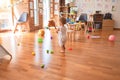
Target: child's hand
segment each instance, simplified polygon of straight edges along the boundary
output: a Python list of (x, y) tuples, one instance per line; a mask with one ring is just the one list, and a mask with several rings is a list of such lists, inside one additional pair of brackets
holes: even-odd
[(58, 31), (55, 32), (58, 33)]
[(57, 28), (56, 33), (58, 33), (59, 29), (58, 30)]

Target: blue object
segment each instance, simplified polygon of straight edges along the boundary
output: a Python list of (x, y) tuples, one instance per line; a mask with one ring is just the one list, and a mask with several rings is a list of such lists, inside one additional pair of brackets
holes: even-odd
[(83, 22), (87, 22), (87, 14), (86, 13), (82, 13), (79, 18), (79, 21)]
[(66, 21), (68, 24), (70, 22), (70, 18), (67, 18)]
[(24, 12), (23, 12), (20, 17), (18, 21), (19, 22), (26, 22), (27, 21), (28, 13)]

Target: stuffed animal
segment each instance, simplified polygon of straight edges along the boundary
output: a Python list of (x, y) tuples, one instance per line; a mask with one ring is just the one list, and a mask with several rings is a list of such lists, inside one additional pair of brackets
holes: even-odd
[(55, 27), (56, 30), (56, 26), (54, 20), (49, 20), (48, 26), (51, 27)]

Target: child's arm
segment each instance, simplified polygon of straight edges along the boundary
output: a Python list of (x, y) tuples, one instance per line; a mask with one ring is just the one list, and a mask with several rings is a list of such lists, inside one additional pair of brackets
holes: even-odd
[(57, 27), (56, 31), (58, 34), (58, 31), (60, 31), (59, 27), (58, 29)]

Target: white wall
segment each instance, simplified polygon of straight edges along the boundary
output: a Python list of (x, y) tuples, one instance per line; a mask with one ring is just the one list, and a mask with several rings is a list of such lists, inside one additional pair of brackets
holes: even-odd
[[(75, 2), (75, 4), (78, 8), (78, 15), (80, 15), (82, 13), (87, 13), (89, 15), (90, 14), (94, 14), (96, 10), (97, 11), (100, 10), (103, 14), (108, 12), (112, 13), (113, 19), (114, 21), (115, 19), (115, 28), (120, 28), (120, 0), (74, 0)], [(112, 6), (115, 6), (114, 10), (112, 10)]]

